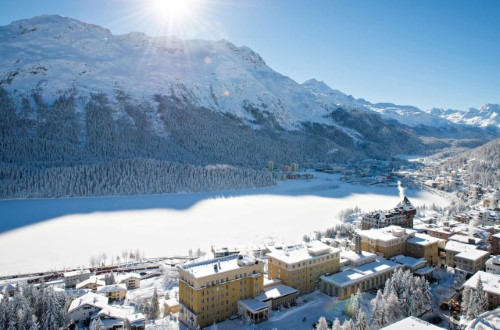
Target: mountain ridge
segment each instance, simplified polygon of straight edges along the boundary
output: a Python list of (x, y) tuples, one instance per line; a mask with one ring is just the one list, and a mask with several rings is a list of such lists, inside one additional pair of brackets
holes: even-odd
[[(246, 46), (238, 47), (226, 40), (214, 41), (191, 40), (185, 41), (172, 37), (150, 37), (140, 32), (133, 32), (121, 35), (114, 35), (106, 28), (57, 15), (43, 15), (28, 19), (16, 21), (0, 28), (0, 33), (4, 38), (8, 36), (37, 46), (36, 51), (28, 51), (11, 40), (5, 52), (17, 55), (14, 64), (4, 60), (1, 67), (12, 69), (0, 73), (1, 85), (20, 89), (45, 87), (44, 96), (52, 93), (56, 95), (67, 85), (68, 79), (58, 86), (55, 81), (67, 77), (79, 88), (86, 88), (92, 91), (108, 91), (114, 88), (120, 88), (137, 97), (158, 93), (179, 92), (178, 85), (183, 84), (189, 90), (193, 90), (198, 98), (196, 105), (223, 112), (230, 112), (242, 106), (244, 99), (238, 96), (244, 94), (245, 100), (255, 105), (264, 104), (273, 110), (276, 119), (282, 127), (292, 129), (300, 127), (300, 121), (325, 122), (323, 118), (333, 106), (346, 106), (365, 109), (377, 112), (388, 119), (394, 119), (403, 124), (412, 127), (420, 125), (441, 127), (454, 124), (460, 124), (484, 127), (491, 126), (500, 127), (498, 112), (476, 111), (476, 116), (472, 116), (472, 107), (467, 113), (453, 110), (435, 110), (424, 111), (412, 106), (403, 106), (390, 103), (371, 103), (363, 99), (358, 99), (333, 89), (323, 82), (312, 79), (300, 84), (268, 67), (261, 56)], [(206, 79), (197, 82), (194, 76), (181, 68), (183, 57), (188, 57), (193, 71), (204, 77), (214, 76), (218, 79)], [(135, 71), (130, 74), (122, 72), (134, 55), (139, 62)], [(114, 66), (110, 59), (128, 54), (132, 56)], [(47, 78), (38, 80), (38, 85), (32, 86), (21, 80), (31, 80), (37, 75)], [(51, 71), (58, 67), (66, 68), (57, 73), (64, 77), (51, 76)], [(35, 39), (48, 38), (53, 42), (47, 48), (47, 41), (37, 43)], [(252, 120), (248, 114), (240, 111), (233, 114)], [(157, 59), (162, 54), (167, 65), (162, 66)], [(108, 64), (104, 67), (95, 64), (95, 61), (104, 61)], [(287, 112), (283, 111), (283, 103), (287, 103)], [(230, 62), (229, 69), (224, 62)], [(106, 81), (107, 76), (114, 78)], [(141, 89), (138, 82), (145, 86)], [(157, 74), (151, 74), (157, 69)]]
[[(148, 175), (148, 169), (169, 166), (176, 171), (200, 181), (205, 170), (188, 167), (220, 164), (260, 171), (271, 160), (278, 164), (344, 163), (369, 158), (385, 160), (390, 163), (400, 154), (424, 154), (451, 145), (455, 139), (468, 137), (467, 145), (477, 145), (499, 135), (479, 128), (450, 123), (444, 130), (430, 127), (416, 129), (366, 108), (367, 101), (356, 99), (315, 80), (301, 84), (271, 69), (260, 55), (245, 46), (238, 47), (228, 41), (181, 40), (167, 37), (151, 37), (139, 32), (117, 35), (104, 28), (62, 16), (47, 15), (19, 21), (0, 27), (0, 42), (3, 46), (0, 63), (0, 197), (89, 195), (112, 191), (108, 186), (135, 172), (134, 180), (150, 182), (151, 186), (127, 185), (127, 193), (150, 191), (162, 192)], [(241, 187), (260, 186), (274, 182), (266, 173), (228, 171), (223, 167), (210, 168), (210, 175), (219, 180), (230, 173), (238, 178), (234, 184)], [(61, 173), (79, 184), (69, 189), (53, 184), (61, 179)], [(182, 186), (173, 185), (168, 189), (195, 190), (204, 185), (186, 181)], [(109, 174), (105, 188), (98, 180), (101, 176), (99, 169)], [(88, 183), (84, 182), (82, 173), (87, 173)]]

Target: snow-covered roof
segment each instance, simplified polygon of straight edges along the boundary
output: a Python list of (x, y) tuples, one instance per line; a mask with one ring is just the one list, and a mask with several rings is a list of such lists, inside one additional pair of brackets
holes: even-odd
[(104, 317), (124, 320), (128, 316), (133, 314), (134, 312), (134, 308), (132, 307), (120, 306), (106, 306), (97, 312), (92, 315), (92, 318), (96, 318), (99, 317), (104, 318)]
[(105, 284), (106, 283), (102, 280), (96, 278), (98, 277), (92, 277), (88, 279), (81, 282), (76, 285), (76, 289), (79, 289), (89, 284), (95, 284), (98, 286), (104, 286)]
[(64, 277), (70, 277), (77, 276), (85, 274), (90, 274), (90, 270), (86, 269), (82, 270), (77, 270), (69, 272), (64, 273)]
[(414, 271), (415, 274), (420, 275), (426, 275), (432, 273), (434, 269), (432, 267), (428, 266), (422, 268), (420, 268)]
[(416, 258), (408, 256), (400, 255), (398, 255), (392, 258), (395, 262), (409, 267), (413, 269), (414, 268), (420, 266), (425, 266), (427, 262), (425, 258)]
[(254, 313), (269, 309), (269, 306), (265, 303), (259, 300), (255, 299), (242, 299), (238, 301), (238, 304), (243, 306), (246, 309)]
[(408, 317), (403, 319), (385, 327), (380, 328), (386, 330), (399, 330), (403, 329), (410, 330), (443, 330), (443, 328), (437, 326), (420, 319), (413, 316)]
[(113, 285), (108, 285), (101, 287), (96, 290), (97, 293), (113, 292), (122, 291), (127, 291), (125, 284), (111, 284)]
[(279, 284), (274, 286), (266, 288), (264, 292), (260, 295), (255, 298), (256, 299), (262, 301), (266, 301), (270, 299), (275, 299), (299, 292), (297, 290), (291, 287), (281, 284)]
[(495, 265), (500, 266), (500, 256), (492, 256), (491, 258), (486, 261), (486, 265)]
[(224, 257), (183, 265), (181, 268), (195, 277), (198, 278), (216, 274), (250, 266), (255, 265), (258, 261), (253, 258), (249, 257), (244, 257), (240, 260), (238, 255), (233, 255), (231, 256)]
[(128, 280), (130, 278), (135, 278), (140, 280), (141, 278), (140, 274), (136, 273), (125, 273), (127, 274), (122, 274), (118, 275), (115, 277), (115, 281), (118, 283)]
[(366, 230), (362, 230), (358, 231), (359, 235), (366, 238), (381, 241), (390, 241), (398, 238), (405, 237), (411, 237), (415, 235), (416, 231), (411, 229), (405, 228), (398, 226), (391, 225), (386, 227), (380, 228), (374, 228)]
[(173, 298), (167, 300), (165, 300), (164, 304), (169, 306), (170, 307), (178, 306), (179, 305), (179, 301), (177, 299)]
[(264, 277), (264, 288), (269, 287), (276, 285), (281, 284), (281, 280), (279, 279), (270, 279), (265, 276)]
[(487, 255), (489, 255), (489, 253), (490, 252), (476, 249), (474, 250), (468, 250), (460, 253), (456, 255), (456, 257), (471, 260), (476, 260), (484, 257)]
[(413, 205), (406, 196), (404, 196), (402, 201), (401, 201), (397, 204), (396, 208), (400, 208), (406, 211), (411, 210), (415, 210), (415, 208)]
[(306, 244), (298, 244), (290, 246), (282, 247), (273, 247), (272, 252), (267, 254), (268, 258), (275, 258), (280, 260), (288, 264), (296, 263), (313, 259), (317, 257), (320, 257), (331, 253), (340, 252), (340, 249), (329, 246), (325, 244), (320, 241), (312, 241)]
[(471, 288), (476, 289), (477, 283), (480, 276), (483, 285), (484, 291), (486, 291), (500, 296), (500, 275), (496, 274), (489, 273), (482, 271), (478, 271), (468, 280), (463, 285)]
[[(60, 292), (65, 292), (67, 296), (75, 297), (75, 298), (83, 296), (92, 291), (89, 289), (78, 289), (74, 288), (76, 289), (59, 289), (63, 291)], [(54, 288), (54, 290), (57, 290), (59, 288)]]
[(344, 271), (328, 276), (321, 276), (322, 280), (326, 281), (339, 286), (343, 286), (352, 282), (357, 282), (365, 278), (370, 277), (379, 273), (388, 271), (396, 269), (402, 267), (399, 264), (379, 257), (376, 261), (372, 262), (356, 267), (346, 267)]
[(216, 253), (227, 252), (238, 253), (242, 250), (238, 247), (212, 247), (212, 251)]
[(12, 283), (8, 283), (1, 288), (1, 292), (6, 293), (11, 292), (16, 290), (16, 285), (15, 287)]
[(417, 233), (416, 232), (415, 236), (408, 239), (407, 242), (412, 244), (416, 244), (424, 246), (432, 245), (433, 244), (438, 243), (442, 240), (441, 239), (433, 237), (429, 235)]
[(137, 323), (141, 323), (146, 321), (146, 320), (145, 316), (141, 313), (135, 313), (137, 314), (132, 314), (127, 316), (126, 318), (127, 318), (131, 325), (133, 325)]
[(460, 242), (467, 244), (479, 244), (481, 240), (483, 239), (470, 236), (469, 236), (457, 234), (450, 237), (449, 236), (449, 240)]
[(446, 251), (459, 252), (473, 250), (477, 249), (478, 248), (474, 245), (467, 244), (455, 241), (448, 241), (446, 244), (445, 249)]
[(90, 292), (78, 298), (77, 298), (72, 301), (68, 310), (69, 313), (85, 305), (90, 305), (101, 309), (108, 305), (108, 298), (91, 292)]
[(100, 317), (104, 325), (107, 320), (107, 325), (119, 325), (121, 320), (122, 321), (128, 320), (132, 325), (145, 322), (146, 318), (142, 313), (134, 313), (134, 308), (130, 306), (108, 306), (95, 313), (91, 315), (93, 319)]
[(342, 250), (340, 253), (340, 257), (348, 260), (352, 262), (358, 262), (364, 259), (369, 259), (376, 258), (376, 254), (369, 252), (365, 251), (361, 251), (361, 253), (356, 253), (355, 251), (351, 250)]

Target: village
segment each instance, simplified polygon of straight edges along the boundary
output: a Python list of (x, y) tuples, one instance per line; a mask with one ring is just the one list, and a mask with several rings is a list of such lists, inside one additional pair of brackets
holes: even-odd
[[(105, 258), (91, 261), (92, 267), (67, 271), (3, 277), (0, 282), (0, 313), (7, 315), (9, 305), (26, 286), (50, 288), (65, 295), (68, 302), (60, 328), (79, 329), (180, 329), (288, 328), (291, 323), (298, 329), (329, 327), (350, 326), (354, 329), (378, 328), (397, 329), (408, 324), (418, 324), (419, 329), (456, 328), (481, 329), (500, 317), (500, 192), (476, 185), (466, 185), (465, 172), (456, 171), (432, 176), (429, 168), (381, 175), (379, 180), (375, 174), (384, 171), (375, 164), (362, 164), (350, 170), (337, 166), (315, 167), (315, 171), (348, 174), (361, 168), (372, 171), (366, 184), (392, 184), (400, 188), (400, 201), (391, 209), (365, 213), (355, 212), (348, 215), (341, 230), (337, 228), (297, 242), (270, 242), (248, 246), (213, 246), (211, 251), (190, 251), (188, 256), (151, 259), (140, 258), (139, 251), (134, 259), (108, 264)], [(444, 194), (460, 191), (461, 196), (469, 196), (460, 211), (452, 215), (444, 209), (416, 209), (408, 198), (397, 179), (413, 182)], [(402, 277), (411, 278), (417, 297), (405, 298), (409, 303), (398, 315), (377, 317), (385, 312), (376, 303), (388, 289), (387, 283), (398, 282)], [(269, 162), (269, 170), (290, 179), (313, 179), (315, 174), (311, 170), (300, 173), (297, 163), (287, 167), (282, 165), (276, 171)], [(312, 307), (320, 303), (334, 305), (333, 311), (325, 312)], [(384, 300), (385, 305), (390, 306), (390, 301)]]

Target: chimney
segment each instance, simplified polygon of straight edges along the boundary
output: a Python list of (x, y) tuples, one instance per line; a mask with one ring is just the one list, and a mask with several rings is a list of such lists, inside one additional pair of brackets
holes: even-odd
[(355, 251), (357, 254), (361, 254), (361, 237), (359, 235), (355, 235), (354, 237), (355, 245)]

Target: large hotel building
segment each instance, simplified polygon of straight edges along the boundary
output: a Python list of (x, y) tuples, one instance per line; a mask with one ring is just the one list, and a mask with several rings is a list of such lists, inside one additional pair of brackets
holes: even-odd
[(413, 220), (416, 213), (416, 209), (408, 199), (405, 195), (403, 199), (394, 209), (388, 210), (371, 212), (366, 214), (362, 217), (361, 224), (361, 229), (365, 230), (373, 228), (381, 228), (393, 225), (409, 228), (413, 228)]
[(264, 263), (259, 260), (239, 255), (234, 255), (226, 257), (179, 266), (179, 300), (180, 305), (179, 320), (191, 329), (199, 327), (203, 328), (216, 322), (222, 321), (238, 313), (238, 300), (253, 298), (263, 292), (264, 288), (263, 282)]
[(279, 279), (283, 284), (294, 288), (298, 290), (300, 294), (307, 293), (319, 288), (319, 280), (322, 275), (335, 273), (339, 271), (340, 263), (340, 249), (331, 247), (319, 241), (314, 241), (309, 243), (290, 246), (274, 247), (270, 250), (273, 252), (267, 254), (268, 258), (268, 278), (273, 279)]

